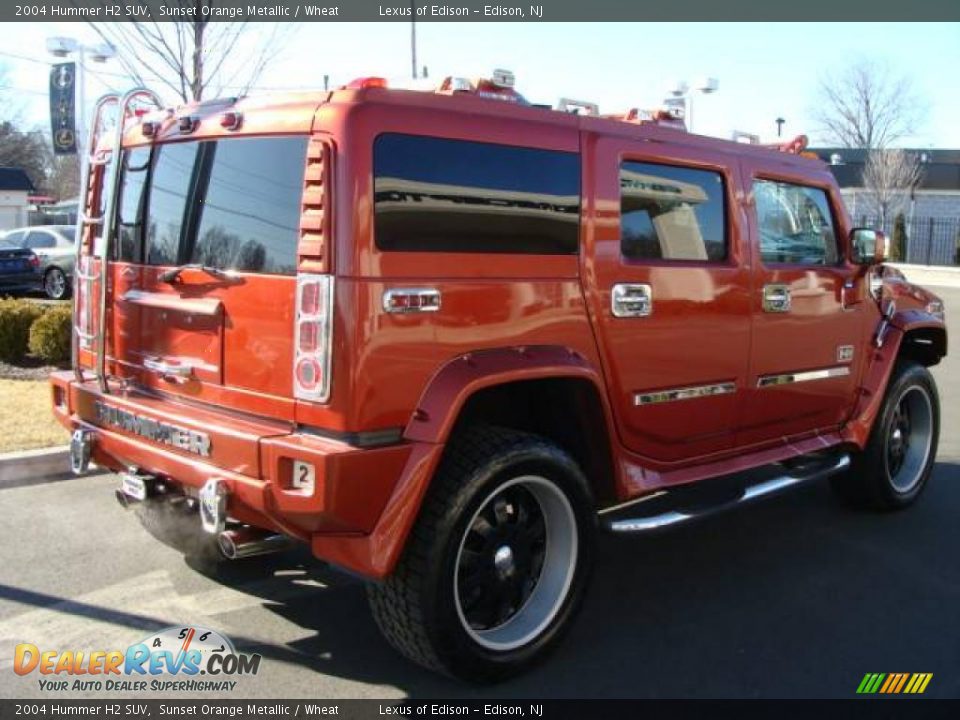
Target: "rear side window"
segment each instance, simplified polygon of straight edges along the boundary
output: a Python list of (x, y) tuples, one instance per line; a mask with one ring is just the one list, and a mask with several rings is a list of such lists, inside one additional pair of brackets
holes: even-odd
[(628, 161), (620, 164), (621, 250), (624, 257), (640, 260), (664, 260), (710, 262), (723, 262), (727, 256), (726, 222), (723, 177), (717, 172), (699, 169)]
[(118, 207), (117, 240), (114, 247), (115, 255), (118, 259), (130, 262), (142, 262), (142, 221), (145, 197), (144, 189), (146, 185), (150, 162), (150, 147), (141, 147), (124, 152), (122, 169), (121, 190)]
[(146, 263), (154, 265), (172, 265), (181, 264), (178, 259), (185, 226), (189, 219), (189, 200), (194, 190), (195, 172), (200, 143), (189, 142), (166, 145), (157, 149), (150, 189)]
[(24, 247), (31, 249), (50, 249), (56, 247), (56, 241), (54, 237), (46, 232), (33, 231), (28, 234)]
[(307, 139), (302, 137), (242, 138), (163, 145), (155, 150), (147, 207), (146, 263), (156, 265), (203, 264), (221, 269), (273, 274), (295, 274)]
[(382, 134), (374, 143), (375, 236), (378, 249), (386, 251), (480, 253), (551, 254), (576, 254), (578, 250), (580, 202), (580, 157), (574, 153), (400, 134)]
[(840, 257), (827, 195), (822, 189), (766, 180), (756, 180), (753, 189), (759, 231), (762, 262), (769, 264), (836, 265)]

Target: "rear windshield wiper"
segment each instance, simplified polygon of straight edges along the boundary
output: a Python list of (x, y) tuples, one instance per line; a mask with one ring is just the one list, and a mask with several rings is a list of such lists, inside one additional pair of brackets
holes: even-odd
[(159, 281), (167, 283), (173, 283), (184, 270), (192, 269), (199, 270), (205, 273), (218, 278), (226, 278), (230, 277), (229, 273), (214, 267), (201, 264), (190, 263), (182, 265), (164, 272), (159, 275)]

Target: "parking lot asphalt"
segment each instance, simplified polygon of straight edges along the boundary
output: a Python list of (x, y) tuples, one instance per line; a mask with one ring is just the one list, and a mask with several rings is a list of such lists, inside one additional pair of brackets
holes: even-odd
[[(243, 650), (264, 656), (258, 676), (242, 679), (231, 697), (390, 698), (412, 697), (531, 698), (596, 697), (852, 697), (865, 672), (933, 672), (925, 697), (960, 697), (960, 441), (960, 352), (933, 370), (941, 392), (942, 430), (938, 462), (925, 496), (909, 511), (885, 515), (853, 512), (836, 503), (827, 484), (820, 483), (662, 535), (643, 538), (603, 537), (591, 591), (573, 631), (554, 655), (530, 673), (490, 688), (441, 678), (404, 661), (381, 639), (367, 610), (363, 582), (333, 570), (300, 551), (209, 567), (180, 551), (186, 537), (155, 539), (132, 512), (122, 510), (112, 498), (115, 478), (103, 475), (0, 490), (4, 518), (0, 559), (0, 697), (102, 697), (104, 693), (44, 693), (35, 674), (23, 678), (12, 672), (14, 645), (26, 641), (45, 649), (121, 649), (168, 625), (192, 624), (221, 630)], [(960, 337), (960, 289), (935, 289), (946, 301), (952, 338)]]

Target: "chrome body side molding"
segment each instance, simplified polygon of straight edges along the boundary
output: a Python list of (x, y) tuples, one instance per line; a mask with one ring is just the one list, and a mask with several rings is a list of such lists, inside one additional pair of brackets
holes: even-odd
[(849, 375), (851, 369), (847, 366), (838, 366), (822, 369), (763, 376), (758, 378), (757, 387), (762, 388), (787, 384), (820, 380)]
[(634, 394), (634, 405), (638, 406), (699, 398), (732, 393), (736, 392), (736, 386), (734, 382), (725, 382), (716, 384), (688, 387), (652, 392), (638, 393)]

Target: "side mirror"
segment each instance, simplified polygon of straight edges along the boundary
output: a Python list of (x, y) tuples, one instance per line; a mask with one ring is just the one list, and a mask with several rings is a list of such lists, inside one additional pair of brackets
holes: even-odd
[(886, 257), (886, 239), (884, 233), (866, 228), (854, 228), (850, 235), (851, 259), (853, 263), (864, 266), (870, 266), (882, 263)]

